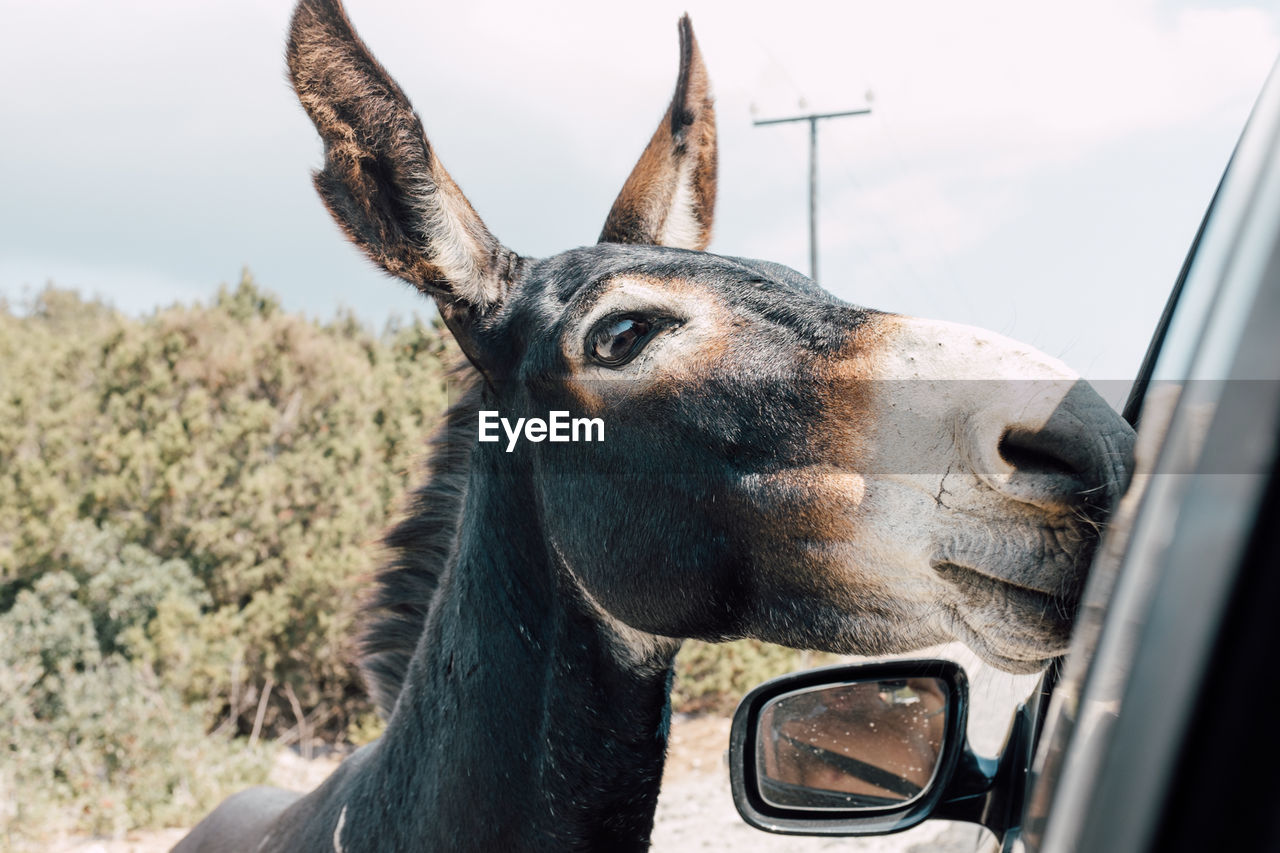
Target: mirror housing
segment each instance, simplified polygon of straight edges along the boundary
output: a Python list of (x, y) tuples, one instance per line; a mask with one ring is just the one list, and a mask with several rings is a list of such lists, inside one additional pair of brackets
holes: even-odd
[[(870, 835), (901, 831), (919, 823), (934, 813), (967, 745), (965, 735), (968, 705), (968, 680), (961, 666), (945, 660), (919, 660), (876, 664), (830, 667), (781, 676), (758, 686), (743, 699), (735, 713), (731, 730), (729, 758), (732, 790), (736, 806), (746, 822), (763, 830), (788, 834), (829, 835)], [(909, 796), (849, 797), (847, 807), (840, 807), (837, 797), (815, 789), (811, 805), (801, 805), (803, 797), (782, 798), (776, 794), (777, 782), (765, 774), (766, 756), (773, 748), (762, 733), (762, 718), (771, 727), (767, 717), (790, 700), (827, 690), (836, 695), (853, 695), (840, 690), (860, 685), (874, 691), (886, 682), (903, 682), (926, 678), (944, 693), (940, 710), (945, 713), (940, 750), (930, 779)], [(873, 722), (870, 729), (861, 727), (857, 736), (865, 746), (869, 735), (876, 739)], [(872, 773), (884, 770), (856, 760)]]
[[(748, 824), (763, 830), (784, 834), (838, 836), (875, 835), (903, 831), (931, 817), (981, 824), (1001, 839), (1020, 822), (1035, 732), (1044, 713), (1056, 670), (1051, 667), (1028, 702), (1018, 706), (999, 759), (981, 758), (973, 752), (967, 739), (968, 679), (961, 665), (937, 658), (829, 667), (780, 676), (756, 687), (740, 703), (732, 723), (729, 757), (732, 794), (739, 813)], [(885, 761), (882, 746), (895, 743), (902, 749), (902, 727), (858, 725), (859, 717), (844, 717), (854, 725), (839, 727), (833, 736), (850, 735), (848, 750), (835, 744), (815, 731), (808, 748), (819, 760), (841, 765), (850, 777), (879, 784), (881, 797), (853, 795), (841, 803), (832, 786), (855, 791), (856, 785), (829, 781), (813, 791), (814, 797), (778, 795), (779, 779), (765, 778), (767, 769), (780, 766), (767, 752), (777, 746), (764, 743), (778, 727), (766, 714), (791, 697), (862, 684), (867, 695), (893, 693), (896, 686), (926, 679), (945, 694), (945, 704), (924, 702), (930, 712), (945, 713), (941, 746), (936, 753), (916, 747), (913, 756), (936, 758), (936, 768), (922, 787), (917, 775), (908, 788), (883, 775), (894, 763)], [(823, 758), (833, 752), (862, 757), (867, 761)]]

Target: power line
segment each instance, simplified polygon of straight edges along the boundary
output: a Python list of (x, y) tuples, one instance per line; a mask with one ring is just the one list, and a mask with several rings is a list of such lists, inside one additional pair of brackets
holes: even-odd
[(856, 110), (825, 113), (816, 113), (784, 118), (756, 120), (752, 123), (756, 126), (772, 125), (805, 121), (809, 123), (810, 135), (809, 158), (809, 236), (810, 258), (810, 278), (817, 283), (817, 209), (816, 205), (817, 189), (817, 124), (818, 120), (871, 114), (870, 107)]

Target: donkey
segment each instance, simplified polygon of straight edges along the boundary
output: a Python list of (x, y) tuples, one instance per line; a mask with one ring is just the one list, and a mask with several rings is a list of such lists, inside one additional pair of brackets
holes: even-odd
[[(673, 659), (684, 637), (716, 641), (747, 637), (836, 653), (887, 654), (959, 638), (1006, 671), (1033, 671), (1063, 651), (1100, 516), (1127, 476), (1133, 433), (1090, 388), (1060, 362), (990, 332), (855, 308), (778, 264), (707, 254), (716, 189), (716, 129), (708, 80), (688, 18), (680, 20), (680, 68), (673, 100), (609, 213), (598, 243), (540, 260), (520, 256), (493, 237), (437, 158), (406, 96), (358, 38), (338, 0), (300, 0), (286, 53), (294, 89), (324, 141), (325, 163), (313, 181), (344, 233), (381, 268), (431, 296), (465, 357), (465, 390), (447, 415), (429, 458), (429, 481), (411, 496), (406, 518), (387, 534), (389, 560), (374, 584), (364, 641), (365, 677), (388, 722), (384, 737), (356, 752), (310, 795), (257, 788), (229, 798), (176, 847), (178, 851), (628, 850), (648, 847), (665, 753)], [(603, 420), (603, 442), (479, 442), (479, 411), (531, 419), (562, 410)]]

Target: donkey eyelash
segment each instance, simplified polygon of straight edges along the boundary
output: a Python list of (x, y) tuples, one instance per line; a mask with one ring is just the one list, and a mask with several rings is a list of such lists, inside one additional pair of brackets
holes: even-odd
[(593, 324), (584, 341), (584, 351), (588, 360), (608, 368), (619, 368), (636, 359), (652, 341), (663, 332), (679, 325), (679, 321), (669, 318), (626, 312), (605, 317)]

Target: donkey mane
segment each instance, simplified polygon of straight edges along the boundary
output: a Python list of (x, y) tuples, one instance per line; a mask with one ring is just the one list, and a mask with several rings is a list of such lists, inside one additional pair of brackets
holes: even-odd
[(382, 542), (387, 556), (372, 578), (372, 587), (360, 607), (359, 667), (369, 693), (384, 717), (390, 719), (441, 579), (455, 551), (476, 433), (481, 384), (476, 370), (463, 359), (449, 373), (458, 394), (430, 439), (424, 465), (426, 479), (409, 493), (403, 516), (384, 534)]

